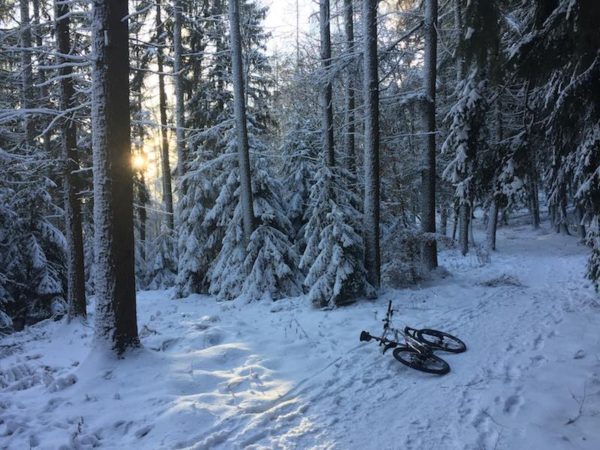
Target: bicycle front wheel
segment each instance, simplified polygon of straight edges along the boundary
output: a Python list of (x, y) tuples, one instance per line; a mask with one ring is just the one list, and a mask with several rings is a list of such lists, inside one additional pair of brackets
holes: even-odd
[(440, 375), (446, 374), (450, 371), (450, 367), (447, 362), (431, 353), (422, 353), (412, 348), (405, 346), (394, 348), (393, 357), (403, 364), (416, 370), (428, 373)]
[(415, 335), (416, 339), (434, 349), (440, 350), (452, 353), (461, 353), (467, 350), (466, 344), (458, 338), (447, 333), (431, 329), (415, 330)]

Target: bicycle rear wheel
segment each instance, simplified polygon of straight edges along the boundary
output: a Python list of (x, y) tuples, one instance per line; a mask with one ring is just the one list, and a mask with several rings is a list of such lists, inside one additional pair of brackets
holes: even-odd
[(431, 329), (415, 330), (415, 335), (416, 339), (434, 349), (440, 350), (452, 353), (461, 353), (467, 350), (466, 344), (458, 338), (447, 333)]
[(428, 373), (440, 375), (446, 374), (450, 371), (450, 367), (447, 362), (431, 353), (422, 353), (412, 348), (405, 346), (394, 348), (393, 357), (403, 364), (416, 370)]

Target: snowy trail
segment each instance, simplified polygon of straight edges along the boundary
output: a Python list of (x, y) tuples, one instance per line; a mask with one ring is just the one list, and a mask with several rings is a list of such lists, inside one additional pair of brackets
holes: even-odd
[[(565, 354), (559, 342), (565, 313), (575, 314), (574, 305), (594, 305), (593, 292), (574, 299), (573, 293), (581, 290), (581, 252), (569, 238), (542, 234), (537, 240), (517, 239), (514, 246), (507, 245), (505, 252), (516, 251), (510, 256), (498, 256), (505, 273), (497, 274), (497, 265), (478, 271), (466, 271), (455, 278), (469, 290), (461, 296), (452, 285), (428, 288), (413, 295), (400, 292), (400, 305), (409, 305), (407, 309), (420, 325), (436, 327), (456, 333), (470, 343), (469, 353), (445, 356), (454, 369), (448, 377), (428, 379), (399, 365), (391, 358), (375, 360), (364, 350), (358, 355), (350, 351), (310, 389), (298, 406), (298, 429), (292, 427), (286, 435), (277, 434), (270, 438), (261, 436), (266, 447), (286, 446), (293, 435), (293, 444), (301, 447), (330, 446), (342, 448), (512, 448), (531, 431), (522, 425), (521, 407), (530, 403), (530, 389), (535, 380), (559, 360), (560, 371), (570, 370), (569, 358), (577, 358), (578, 350)], [(480, 281), (498, 280), (508, 285), (493, 288), (472, 286)], [(315, 424), (308, 432), (298, 433), (307, 417)], [(568, 435), (558, 437), (551, 445), (570, 442)], [(589, 442), (589, 448), (596, 448), (599, 442), (597, 433)], [(410, 304), (429, 303), (428, 307), (411, 310)], [(520, 229), (508, 233), (508, 240), (517, 238)], [(243, 442), (245, 433), (236, 434), (235, 442)], [(540, 246), (539, 240), (549, 240), (549, 245)], [(405, 437), (402, 445), (398, 447), (398, 436)], [(452, 305), (444, 305), (444, 299), (452, 299)], [(587, 448), (585, 441), (576, 444)], [(541, 394), (552, 396), (552, 390)], [(600, 366), (592, 361), (595, 371)], [(598, 378), (592, 373), (592, 381)]]
[[(600, 301), (582, 277), (587, 250), (571, 238), (543, 231), (534, 232), (522, 227), (501, 229), (498, 253), (493, 255), (491, 264), (480, 267), (475, 257), (463, 258), (448, 251), (441, 260), (453, 276), (418, 288), (386, 292), (375, 302), (364, 302), (329, 312), (312, 310), (300, 299), (246, 305), (241, 302), (217, 303), (212, 298), (198, 296), (182, 301), (171, 301), (165, 292), (140, 293), (139, 320), (144, 350), (125, 361), (110, 361), (90, 354), (91, 328), (80, 325), (48, 322), (0, 340), (0, 448), (150, 448), (231, 449), (238, 448), (431, 449), (600, 448), (600, 381)], [(449, 362), (453, 371), (440, 378), (406, 368), (371, 343), (358, 343), (361, 329), (378, 332), (388, 299), (399, 311), (394, 324), (436, 328), (455, 334), (468, 344), (466, 354), (438, 354)]]

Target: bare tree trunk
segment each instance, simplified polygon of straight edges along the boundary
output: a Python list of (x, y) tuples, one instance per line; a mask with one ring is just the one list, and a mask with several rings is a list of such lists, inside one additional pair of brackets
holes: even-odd
[(133, 199), (131, 153), (129, 95), (128, 21), (124, 19), (128, 14), (128, 3), (120, 0), (105, 0), (93, 3), (92, 18), (93, 67), (92, 112), (92, 135), (94, 178), (94, 209), (96, 264), (96, 340), (100, 346), (106, 345), (119, 355), (129, 348), (139, 346), (136, 310), (133, 219)]
[[(76, 122), (68, 116), (61, 130), (62, 136), (61, 145), (64, 164), (64, 182), (65, 226), (67, 246), (67, 286), (68, 316), (70, 320), (76, 317), (86, 317), (85, 276), (81, 207), (78, 195), (80, 188), (77, 176), (74, 172), (79, 169), (79, 160), (77, 151)], [(71, 55), (69, 5), (55, 0), (56, 34), (58, 53), (62, 55)], [(75, 95), (72, 76), (73, 71), (66, 58), (60, 57), (60, 67), (59, 71), (61, 91), (60, 104), (61, 111), (65, 111), (75, 106)]]
[(560, 219), (559, 226), (559, 230), (563, 234), (570, 235), (568, 224), (567, 203), (567, 199), (565, 190), (563, 189), (561, 193), (559, 208)]
[[(421, 232), (434, 234), (436, 230), (436, 203), (435, 199), (436, 181), (436, 105), (437, 23), (438, 4), (436, 0), (426, 0), (425, 7), (424, 31), (425, 37), (424, 70), (424, 87), (426, 98), (423, 104), (423, 116), (426, 135), (426, 147), (422, 171)], [(427, 271), (437, 268), (437, 246), (434, 238), (424, 240), (421, 246), (421, 258), (423, 266)]]
[(246, 106), (245, 102), (240, 27), (240, 17), (238, 0), (229, 0), (230, 38), (231, 42), (234, 95), (234, 109), (237, 135), (241, 191), (241, 204), (243, 219), (244, 242), (246, 247), (250, 240), (254, 227), (254, 222), (253, 199), (251, 187), (251, 178), (247, 129)]
[(363, 50), (364, 62), (364, 103), (365, 107), (364, 132), (365, 137), (364, 150), (364, 180), (365, 184), (364, 211), (365, 268), (367, 272), (367, 279), (374, 287), (378, 288), (380, 284), (380, 193), (379, 150), (380, 137), (379, 122), (379, 90), (377, 44), (377, 2), (370, 0), (363, 0), (364, 46)]
[(530, 170), (530, 189), (529, 187), (530, 195), (530, 210), (532, 217), (532, 224), (534, 229), (538, 229), (540, 225), (540, 220), (539, 199), (537, 177), (537, 170), (533, 165), (536, 162), (532, 162), (532, 166)]
[[(33, 78), (32, 69), (32, 59), (31, 55), (32, 47), (32, 40), (31, 25), (29, 11), (29, 0), (19, 0), (20, 12), (20, 18), (21, 58), (22, 103), (25, 109), (32, 109), (34, 105)], [(25, 141), (28, 148), (33, 148), (35, 133), (34, 123), (31, 112), (25, 113)]]
[(471, 212), (468, 203), (465, 202), (460, 205), (459, 214), (460, 215), (459, 220), (460, 224), (459, 231), (459, 243), (461, 250), (462, 255), (464, 256), (468, 253), (469, 247), (469, 225)]
[[(348, 169), (353, 173), (356, 173), (357, 162), (355, 152), (355, 115), (354, 111), (355, 107), (355, 95), (354, 76), (350, 68), (346, 71), (345, 96), (345, 143), (344, 141), (345, 155)], [(347, 54), (352, 55), (355, 50), (353, 12), (353, 0), (344, 0), (344, 24), (346, 39), (345, 45)]]
[(161, 17), (161, 1), (157, 0), (156, 8), (157, 48), (156, 48), (159, 85), (159, 103), (160, 121), (161, 143), (161, 158), (163, 199), (165, 207), (167, 225), (170, 230), (174, 230), (173, 199), (171, 173), (169, 155), (168, 128), (166, 108), (167, 110), (167, 102), (164, 78), (164, 61), (163, 48), (165, 44), (164, 27)]
[(444, 204), (440, 209), (440, 233), (444, 236), (448, 235), (447, 234), (448, 218), (448, 209), (447, 205)]
[(465, 77), (465, 61), (463, 49), (464, 45), (464, 40), (463, 31), (464, 25), (461, 0), (454, 0), (454, 24), (457, 31), (457, 41), (455, 58), (456, 66), (457, 82), (459, 83), (463, 81)]
[[(539, 201), (537, 179), (538, 179), (536, 155), (534, 151), (529, 147), (529, 166), (528, 175), (529, 181), (528, 185), (529, 197), (529, 207), (532, 218), (532, 224), (535, 230), (539, 228), (540, 222)], [(526, 130), (527, 136), (531, 135), (534, 118), (533, 115), (530, 111), (528, 103), (530, 88), (530, 82), (526, 81), (525, 90), (524, 104), (523, 108), (524, 112), (523, 126)]]
[[(486, 232), (486, 236), (487, 246), (489, 250), (496, 250), (496, 237), (498, 220), (499, 198), (496, 192), (492, 192), (492, 196), (489, 209), (488, 218), (488, 224)], [(498, 96), (496, 103), (496, 118), (495, 122), (496, 130), (496, 145), (500, 145), (503, 140), (503, 128), (502, 105), (501, 98)], [(493, 185), (493, 189), (495, 189), (495, 182)]]
[(182, 53), (183, 51), (181, 39), (182, 19), (182, 11), (181, 0), (173, 0), (174, 17), (173, 26), (173, 59), (174, 57), (173, 67), (175, 87), (175, 109), (176, 131), (176, 151), (178, 159), (177, 174), (180, 179), (184, 175), (186, 158), (185, 135), (185, 111), (184, 98)]
[(321, 37), (320, 50), (321, 62), (323, 70), (323, 75), (326, 79), (323, 87), (320, 93), (320, 101), (322, 113), (323, 154), (327, 165), (331, 167), (335, 166), (334, 141), (333, 118), (332, 85), (330, 78), (331, 54), (330, 21), (330, 9), (329, 0), (320, 0), (320, 39)]
[(582, 207), (578, 206), (576, 209), (578, 225), (578, 231), (579, 237), (581, 242), (585, 242), (587, 236), (586, 229), (584, 222), (585, 215)]
[(452, 239), (453, 240), (457, 239), (456, 238), (457, 231), (459, 219), (460, 212), (459, 211), (457, 208), (454, 208), (453, 220)]
[(491, 202), (488, 217), (487, 242), (487, 246), (489, 250), (496, 250), (496, 236), (498, 217), (498, 203), (496, 198), (493, 198)]
[(138, 205), (137, 208), (140, 225), (139, 232), (139, 237), (141, 245), (141, 258), (144, 263), (146, 260), (146, 239), (147, 215), (146, 206), (149, 200), (146, 186), (144, 172), (140, 171), (139, 175), (138, 196), (137, 201)]
[(473, 226), (474, 212), (472, 209), (469, 219), (469, 227), (468, 225), (469, 233), (469, 240), (473, 246), (474, 245), (475, 245), (474, 233)]
[[(463, 33), (464, 23), (462, 13), (461, 0), (454, 0), (454, 15), (455, 27), (457, 31), (457, 42), (455, 59), (456, 61), (456, 66), (457, 82), (460, 83), (465, 79), (465, 60), (463, 52)], [(459, 206), (459, 220), (460, 224), (459, 229), (459, 242), (462, 254), (467, 255), (469, 248), (469, 240), (468, 235), (471, 210), (470, 205), (465, 202)]]

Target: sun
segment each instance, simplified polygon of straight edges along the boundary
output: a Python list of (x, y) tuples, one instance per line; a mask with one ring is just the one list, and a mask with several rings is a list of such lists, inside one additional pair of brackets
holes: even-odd
[(133, 155), (132, 154), (131, 160), (132, 166), (134, 170), (139, 171), (144, 171), (147, 165), (147, 159), (144, 153), (137, 153)]

